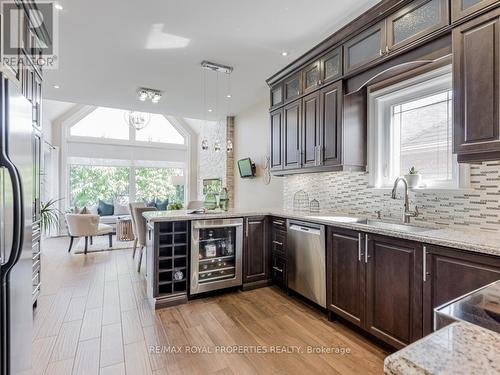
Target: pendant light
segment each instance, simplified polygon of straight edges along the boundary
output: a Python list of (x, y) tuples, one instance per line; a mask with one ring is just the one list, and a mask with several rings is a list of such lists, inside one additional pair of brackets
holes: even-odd
[[(219, 114), (218, 98), (219, 90), (219, 73), (225, 73), (227, 80), (227, 87), (225, 96), (228, 102), (226, 119), (229, 112), (229, 106), (231, 97), (230, 86), (230, 75), (234, 68), (227, 66), (206, 61), (202, 61), (201, 65), (204, 70), (203, 77), (203, 109), (205, 126), (207, 126), (207, 112), (213, 113), (216, 119)], [(215, 98), (214, 108), (207, 108), (207, 78), (206, 74), (207, 70), (212, 71), (216, 73), (216, 81), (214, 91)], [(223, 121), (219, 118), (216, 123), (216, 139), (213, 146), (213, 150), (219, 153), (222, 148), (221, 141), (221, 130), (223, 126)], [(201, 147), (204, 152), (210, 149), (209, 141), (205, 138), (201, 141)], [(227, 152), (232, 152), (233, 148), (233, 144), (231, 140), (227, 140), (225, 148)]]
[(151, 117), (152, 116), (148, 113), (139, 112), (135, 111), (126, 111), (124, 114), (126, 123), (132, 128), (138, 131), (143, 129), (149, 124)]

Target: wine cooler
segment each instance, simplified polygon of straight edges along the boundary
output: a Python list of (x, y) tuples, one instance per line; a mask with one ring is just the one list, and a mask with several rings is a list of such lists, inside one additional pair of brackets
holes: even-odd
[(243, 234), (243, 218), (232, 219), (204, 220), (192, 221), (191, 258), (191, 274), (190, 293), (194, 294), (236, 286), (242, 285), (242, 256)]

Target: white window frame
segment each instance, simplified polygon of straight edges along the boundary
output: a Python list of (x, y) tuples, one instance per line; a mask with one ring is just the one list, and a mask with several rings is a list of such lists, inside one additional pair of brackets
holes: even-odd
[[(393, 142), (397, 138), (392, 126), (392, 107), (403, 102), (407, 102), (447, 91), (452, 89), (452, 77), (451, 66), (445, 66), (398, 83), (375, 91), (369, 90), (368, 97), (368, 160), (369, 182), (370, 186), (376, 188), (391, 188), (394, 180), (399, 175), (399, 166), (395, 165), (393, 156), (391, 155)], [(453, 177), (451, 181), (424, 181), (424, 186), (418, 190), (451, 190), (468, 189), (470, 184), (470, 173), (468, 165), (458, 164), (456, 155), (453, 153), (453, 168), (452, 173)]]

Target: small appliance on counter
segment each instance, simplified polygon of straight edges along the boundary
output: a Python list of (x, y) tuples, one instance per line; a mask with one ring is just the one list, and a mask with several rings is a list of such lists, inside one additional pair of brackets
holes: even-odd
[(256, 167), (255, 163), (252, 162), (250, 158), (245, 158), (238, 161), (238, 166), (241, 179), (242, 178), (244, 178), (255, 177), (256, 173)]
[(191, 232), (191, 276), (190, 293), (193, 295), (200, 293), (242, 285), (242, 258), (243, 236), (243, 218), (237, 218), (235, 219), (199, 220), (191, 222), (192, 229)]

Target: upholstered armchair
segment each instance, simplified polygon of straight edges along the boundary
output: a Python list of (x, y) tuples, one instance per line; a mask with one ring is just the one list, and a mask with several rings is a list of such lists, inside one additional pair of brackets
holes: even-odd
[(84, 253), (87, 254), (88, 244), (88, 239), (90, 238), (92, 244), (92, 236), (109, 235), (109, 247), (112, 247), (112, 239), (113, 229), (111, 226), (104, 224), (100, 224), (100, 219), (99, 215), (89, 214), (66, 214), (65, 218), (66, 220), (70, 237), (70, 243), (68, 251), (70, 253), (73, 243), (75, 237), (85, 237), (85, 246)]

